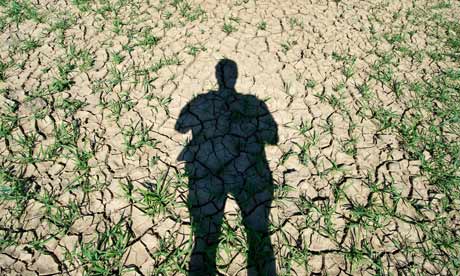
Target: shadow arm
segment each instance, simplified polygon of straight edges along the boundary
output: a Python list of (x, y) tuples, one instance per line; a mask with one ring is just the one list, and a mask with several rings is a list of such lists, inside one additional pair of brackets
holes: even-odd
[(190, 103), (189, 103), (184, 107), (183, 107), (177, 119), (174, 127), (176, 131), (177, 131), (184, 134), (184, 133), (188, 132), (191, 128), (191, 125), (187, 122), (191, 120), (190, 119), (191, 115), (189, 111), (190, 107)]
[(279, 142), (278, 131), (278, 127), (272, 115), (269, 111), (265, 103), (261, 102), (263, 103), (261, 105), (263, 114), (260, 118), (260, 135), (263, 142), (270, 145), (275, 145)]

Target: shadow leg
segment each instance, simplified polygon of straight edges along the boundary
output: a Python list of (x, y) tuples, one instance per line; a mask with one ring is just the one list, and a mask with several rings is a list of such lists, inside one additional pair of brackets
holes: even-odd
[(270, 239), (269, 228), (269, 218), (270, 208), (273, 196), (271, 189), (264, 190), (255, 192), (254, 193), (246, 190), (239, 194), (234, 195), (243, 214), (243, 224), (244, 224), (248, 239), (248, 276), (272, 276), (276, 275), (275, 259), (273, 250)]
[(203, 186), (198, 185), (194, 185), (190, 188), (189, 195), (189, 204), (192, 221), (192, 229), (194, 236), (194, 245), (191, 258), (189, 264), (189, 276), (201, 276), (216, 275), (216, 260), (217, 248), (219, 241), (220, 230), (224, 212), (224, 207), (226, 199), (226, 195), (221, 192), (210, 191), (211, 181)]

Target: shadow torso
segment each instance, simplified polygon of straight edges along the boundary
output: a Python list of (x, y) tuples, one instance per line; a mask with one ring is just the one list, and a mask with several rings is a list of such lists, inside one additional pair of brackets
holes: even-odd
[(225, 185), (235, 184), (240, 185), (250, 180), (267, 182), (271, 182), (271, 175), (266, 158), (264, 148), (265, 144), (275, 144), (277, 140), (277, 127), (264, 102), (251, 95), (243, 95), (231, 90), (213, 91), (197, 96), (182, 110), (175, 129), (183, 133), (192, 130), (192, 138), (177, 159), (186, 162), (186, 170), (191, 181), (212, 176), (221, 179)]

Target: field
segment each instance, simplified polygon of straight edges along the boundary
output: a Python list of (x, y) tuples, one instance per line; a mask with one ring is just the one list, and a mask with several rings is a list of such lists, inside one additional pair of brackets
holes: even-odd
[[(191, 199), (190, 168), (181, 156), (196, 138), (178, 126), (186, 105), (210, 91), (221, 91), (216, 80), (216, 65), (222, 59), (234, 60), (239, 70), (235, 89), (243, 99), (257, 99), (276, 123), (277, 138), (262, 145), (273, 181), (268, 227), (278, 275), (460, 275), (460, 0), (267, 0), (0, 0), (0, 275), (188, 275), (194, 241)], [(217, 251), (218, 275), (255, 275), (246, 261), (251, 257), (239, 199), (230, 193), (222, 210), (224, 215)], [(208, 148), (216, 163), (222, 161), (216, 148)], [(214, 111), (204, 108), (204, 116)]]

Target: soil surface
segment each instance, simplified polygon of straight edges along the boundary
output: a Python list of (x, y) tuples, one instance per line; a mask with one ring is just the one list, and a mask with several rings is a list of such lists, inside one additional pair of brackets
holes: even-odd
[[(408, 151), (401, 128), (392, 127), (413, 114), (411, 102), (418, 95), (410, 89), (398, 89), (457, 64), (451, 60), (417, 60), (416, 54), (404, 57), (399, 32), (411, 51), (435, 49), (429, 17), (417, 16), (439, 4), (437, 11), (446, 20), (458, 20), (460, 4), (454, 0), (444, 9), (441, 1), (270, 0), (196, 1), (171, 0), (153, 1), (18, 0), (1, 2), (0, 63), (0, 150), (1, 154), (0, 195), (0, 275), (188, 275), (194, 253), (206, 254), (199, 240), (216, 246), (217, 270), (224, 275), (274, 275), (274, 271), (261, 272), (258, 252), (263, 251), (272, 256), (277, 275), (384, 275), (409, 274), (454, 275), (459, 263), (448, 265), (458, 245), (445, 252), (437, 247), (434, 231), (436, 217), (447, 217), (446, 228), (457, 228), (459, 221), (458, 198), (448, 201), (421, 169), (423, 160)], [(264, 236), (264, 246), (258, 246), (253, 230)], [(218, 66), (222, 60), (233, 61), (235, 67)], [(457, 138), (454, 132), (441, 135), (451, 142)], [(434, 153), (421, 150), (428, 161)], [(443, 209), (446, 201), (453, 204), (451, 209)]]

